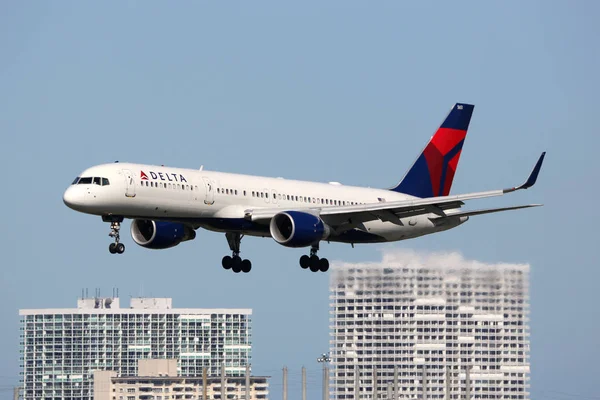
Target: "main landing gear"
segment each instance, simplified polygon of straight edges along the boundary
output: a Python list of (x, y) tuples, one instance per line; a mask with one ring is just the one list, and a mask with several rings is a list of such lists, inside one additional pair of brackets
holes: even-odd
[(102, 218), (104, 222), (110, 222), (111, 224), (110, 229), (111, 227), (111, 233), (110, 231), (109, 236), (114, 238), (115, 242), (109, 245), (109, 252), (112, 254), (120, 254), (124, 253), (125, 249), (125, 245), (122, 243), (120, 243), (120, 226), (123, 221), (123, 217), (113, 216), (103, 216)]
[(227, 256), (223, 257), (222, 261), (222, 265), (224, 269), (231, 269), (235, 273), (243, 272), (246, 273), (250, 272), (252, 265), (250, 260), (244, 259), (243, 260), (239, 257), (240, 249), (240, 243), (243, 236), (239, 233), (235, 233), (227, 232), (226, 236), (230, 249), (232, 252), (232, 256)]
[(329, 261), (325, 258), (319, 258), (317, 254), (319, 247), (318, 243), (311, 246), (310, 256), (304, 255), (300, 257), (300, 266), (304, 269), (310, 268), (311, 272), (319, 272), (317, 271), (326, 272), (329, 268)]

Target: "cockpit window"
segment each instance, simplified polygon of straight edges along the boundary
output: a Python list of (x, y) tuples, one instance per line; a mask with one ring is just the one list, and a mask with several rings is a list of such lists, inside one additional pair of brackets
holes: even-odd
[(78, 177), (74, 180), (73, 184), (92, 184), (92, 183), (97, 185), (106, 186), (110, 185), (110, 181), (106, 178), (100, 177)]

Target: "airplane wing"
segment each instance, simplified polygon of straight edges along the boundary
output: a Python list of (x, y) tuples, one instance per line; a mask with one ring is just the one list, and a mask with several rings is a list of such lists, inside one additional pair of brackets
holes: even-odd
[[(365, 222), (378, 219), (402, 225), (401, 218), (425, 214), (434, 214), (439, 218), (455, 216), (467, 216), (539, 206), (535, 204), (477, 211), (468, 211), (460, 213), (445, 213), (449, 209), (457, 209), (464, 205), (464, 201), (499, 196), (519, 190), (530, 188), (535, 184), (545, 156), (545, 151), (540, 157), (526, 181), (518, 186), (505, 189), (471, 193), (458, 195), (423, 198), (416, 198), (408, 200), (345, 206), (310, 207), (301, 211), (317, 214), (325, 222), (334, 227), (345, 227), (356, 226)], [(245, 210), (245, 218), (258, 222), (268, 223), (273, 216), (284, 210), (271, 208), (267, 209)]]

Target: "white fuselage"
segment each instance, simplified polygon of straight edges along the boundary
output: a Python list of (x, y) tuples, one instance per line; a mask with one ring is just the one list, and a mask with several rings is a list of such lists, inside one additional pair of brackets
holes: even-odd
[[(389, 190), (347, 186), (334, 183), (321, 183), (225, 173), (219, 172), (127, 163), (95, 165), (81, 173), (79, 183), (71, 185), (64, 194), (64, 202), (71, 208), (89, 214), (122, 216), (126, 218), (175, 221), (184, 223), (192, 227), (224, 232), (236, 232), (257, 236), (270, 236), (268, 225), (255, 223), (245, 218), (246, 210), (271, 209), (276, 208), (282, 211), (324, 208), (357, 204), (367, 204), (390, 201), (406, 200), (413, 197)], [(397, 241), (449, 229), (462, 223), (466, 218), (456, 220), (448, 219), (443, 225), (432, 223), (433, 214), (402, 218), (400, 224), (378, 220), (370, 221), (348, 233), (337, 236), (333, 235), (326, 240), (352, 243)]]

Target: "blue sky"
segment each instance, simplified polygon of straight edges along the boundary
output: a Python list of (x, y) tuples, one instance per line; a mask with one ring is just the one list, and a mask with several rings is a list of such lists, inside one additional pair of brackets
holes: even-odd
[[(72, 307), (82, 288), (100, 288), (108, 295), (117, 286), (124, 301), (139, 294), (172, 297), (176, 307), (250, 307), (254, 309), (254, 373), (274, 375), (272, 399), (279, 398), (281, 367), (290, 367), (290, 389), (299, 389), (301, 365), (308, 367), (313, 397), (319, 396), (319, 366), (314, 359), (328, 348), (328, 276), (300, 270), (297, 261), (303, 250), (284, 249), (270, 239), (245, 238), (242, 255), (253, 260), (253, 273), (236, 275), (221, 269), (220, 258), (229, 251), (223, 235), (200, 231), (196, 240), (162, 252), (143, 250), (126, 237), (127, 252), (118, 258), (107, 253), (109, 227), (97, 218), (72, 212), (62, 204), (62, 192), (80, 171), (91, 165), (117, 160), (217, 170), (386, 188), (398, 182), (455, 101), (477, 104), (452, 193), (499, 188), (521, 183), (543, 149), (549, 153), (536, 188), (507, 197), (474, 202), (472, 208), (542, 201), (544, 208), (474, 218), (455, 230), (428, 237), (381, 246), (322, 245), (321, 256), (352, 262), (380, 259), (382, 248), (409, 248), (425, 251), (459, 251), (467, 258), (490, 262), (524, 262), (532, 265), (532, 397), (564, 399), (598, 395), (600, 316), (597, 294), (598, 270), (597, 239), (598, 206), (597, 119), (600, 60), (599, 30), (600, 2), (582, 1), (370, 3), (333, 1), (290, 4), (275, 2), (221, 4), (214, 2), (141, 3), (5, 2), (0, 11), (0, 150), (3, 182), (0, 203), (5, 216), (1, 239), (0, 320), (7, 321), (0, 335), (0, 389), (15, 384), (18, 372), (18, 308)], [(0, 390), (0, 399), (13, 394)]]

